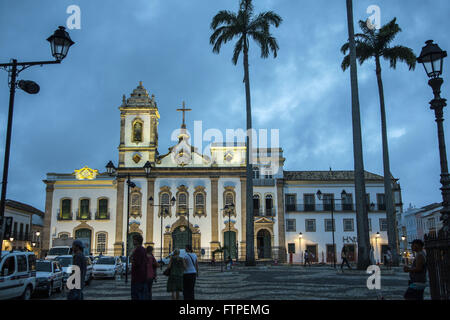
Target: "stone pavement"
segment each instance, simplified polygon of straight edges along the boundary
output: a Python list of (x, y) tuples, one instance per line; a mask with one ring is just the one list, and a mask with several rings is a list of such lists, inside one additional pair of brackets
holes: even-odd
[[(278, 266), (266, 265), (252, 267), (234, 266), (232, 270), (221, 270), (220, 265), (213, 266), (201, 265), (199, 276), (196, 283), (196, 300), (239, 300), (243, 299), (254, 300), (325, 300), (334, 299), (357, 300), (375, 300), (382, 295), (386, 300), (403, 300), (403, 295), (406, 289), (408, 280), (408, 274), (402, 272), (402, 268), (395, 268), (391, 270), (382, 269), (380, 291), (366, 289), (366, 283), (369, 275), (362, 271), (344, 269), (343, 274), (338, 267), (336, 271), (330, 266), (314, 266), (310, 267), (282, 265)], [(126, 285), (123, 277), (119, 279), (101, 279), (93, 280), (84, 290), (85, 299), (92, 300), (130, 300), (130, 277)], [(166, 291), (167, 278), (159, 271), (158, 281), (153, 285), (153, 300), (170, 300), (171, 296)], [(61, 294), (55, 294), (50, 298), (56, 300), (65, 299), (65, 293)], [(428, 287), (425, 292), (425, 299), (430, 299)]]

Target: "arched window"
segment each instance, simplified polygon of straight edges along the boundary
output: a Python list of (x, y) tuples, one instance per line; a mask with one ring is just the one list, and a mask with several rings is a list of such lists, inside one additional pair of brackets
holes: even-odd
[(106, 198), (102, 198), (98, 200), (98, 207), (96, 219), (109, 219), (108, 204), (108, 199)]
[(61, 232), (63, 233), (59, 233), (58, 238), (63, 240), (67, 240), (69, 238), (70, 234), (65, 232)]
[(63, 220), (67, 220), (72, 219), (72, 203), (71, 199), (63, 199), (61, 202), (61, 206), (59, 218)]
[(206, 192), (204, 187), (202, 186), (198, 186), (195, 188), (194, 195), (194, 216), (198, 215), (199, 216), (206, 216)]
[(137, 119), (133, 122), (132, 129), (132, 142), (142, 142), (143, 140), (143, 124), (142, 120), (138, 119)]
[(97, 243), (96, 249), (98, 254), (105, 254), (106, 252), (106, 247), (107, 233), (103, 232), (101, 232), (97, 234), (96, 244)]
[(236, 216), (236, 208), (237, 204), (236, 203), (234, 187), (230, 186), (225, 186), (227, 187), (224, 187), (223, 201), (224, 205), (224, 209), (228, 206), (234, 205), (234, 207), (235, 209), (229, 212), (227, 211), (229, 210), (223, 210), (223, 215), (226, 216), (231, 215)]
[(205, 203), (204, 194), (202, 193), (197, 193), (195, 199), (195, 206), (197, 211), (203, 211), (204, 209)]
[(273, 200), (272, 195), (268, 194), (265, 197), (265, 208), (266, 216), (274, 216)]
[(160, 188), (159, 197), (159, 212), (158, 216), (161, 217), (162, 214), (165, 218), (167, 216), (171, 216), (172, 207), (171, 200), (172, 195), (170, 189), (171, 188), (167, 186), (163, 186)]
[(140, 216), (141, 214), (141, 194), (139, 191), (135, 191), (131, 193), (131, 215), (134, 216)]
[(188, 212), (189, 204), (188, 196), (187, 187), (183, 185), (182, 184), (179, 188), (178, 186), (178, 191), (176, 196), (177, 198), (177, 215), (184, 214), (186, 214)]
[(257, 194), (256, 193), (253, 197), (253, 206), (254, 216), (259, 216), (260, 214), (260, 196)]
[(90, 200), (88, 199), (81, 199), (80, 202), (79, 206), (79, 210), (78, 219), (82, 220), (86, 220), (90, 219), (90, 209), (89, 211), (90, 204)]

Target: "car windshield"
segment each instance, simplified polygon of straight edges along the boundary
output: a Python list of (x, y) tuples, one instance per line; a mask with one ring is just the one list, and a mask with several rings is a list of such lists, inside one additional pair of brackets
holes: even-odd
[(69, 253), (70, 249), (68, 248), (51, 248), (48, 253), (48, 255), (52, 255), (50, 256), (57, 255), (65, 255)]
[(72, 257), (61, 257), (57, 259), (60, 263), (62, 267), (70, 267), (68, 266), (72, 265)]
[(104, 258), (99, 258), (97, 262), (96, 263), (96, 264), (109, 265), (114, 265), (115, 263), (115, 259), (113, 258), (109, 258), (111, 257), (107, 258), (106, 257)]
[(51, 272), (51, 262), (36, 261), (36, 271), (47, 272)]

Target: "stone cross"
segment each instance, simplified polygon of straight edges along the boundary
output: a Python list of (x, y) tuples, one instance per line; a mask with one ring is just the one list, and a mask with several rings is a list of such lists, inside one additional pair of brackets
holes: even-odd
[(192, 109), (186, 109), (185, 103), (183, 100), (182, 106), (183, 107), (176, 110), (178, 111), (182, 111), (183, 113), (182, 124), (181, 128), (185, 129), (186, 128), (185, 121), (185, 112), (188, 111), (192, 111)]

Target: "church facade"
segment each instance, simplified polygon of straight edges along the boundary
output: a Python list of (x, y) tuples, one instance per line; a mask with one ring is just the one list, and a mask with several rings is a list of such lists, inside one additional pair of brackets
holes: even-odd
[[(46, 198), (43, 240), (43, 250), (51, 248), (56, 239), (77, 238), (85, 241), (87, 253), (110, 255), (124, 255), (125, 251), (132, 249), (131, 237), (137, 233), (143, 236), (144, 244), (155, 246), (155, 256), (165, 256), (176, 248), (183, 248), (187, 244), (191, 244), (194, 250), (202, 259), (209, 260), (218, 249), (225, 248), (224, 256), (245, 260), (246, 241), (254, 241), (256, 259), (272, 259), (301, 261), (306, 237), (310, 231), (309, 246), (316, 245), (317, 255), (324, 251), (329, 241), (329, 233), (318, 230), (313, 236), (311, 228), (304, 232), (303, 247), (299, 240), (298, 235), (306, 220), (311, 221), (311, 215), (323, 220), (330, 209), (298, 205), (301, 198), (311, 202), (310, 196), (320, 188), (327, 194), (336, 193), (343, 185), (350, 194), (355, 191), (351, 181), (351, 174), (334, 176), (320, 175), (311, 180), (306, 173), (283, 171), (283, 152), (281, 148), (253, 149), (253, 156), (259, 160), (254, 167), (253, 187), (254, 219), (254, 239), (246, 239), (246, 186), (245, 145), (238, 143), (227, 144), (215, 143), (211, 145), (210, 154), (205, 155), (189, 144), (189, 136), (185, 123), (185, 112), (191, 110), (182, 105), (183, 120), (178, 133), (178, 142), (165, 154), (158, 154), (158, 127), (160, 117), (156, 101), (140, 83), (128, 99), (124, 95), (120, 111), (120, 138), (118, 162), (107, 173), (87, 167), (77, 169), (70, 173), (48, 173), (44, 182), (46, 186)], [(370, 179), (366, 181), (368, 192), (373, 188), (373, 197), (382, 203), (383, 181), (381, 176), (370, 174)], [(346, 211), (347, 219), (355, 218), (354, 206)], [(377, 214), (381, 217), (385, 214), (380, 206)], [(346, 236), (355, 236), (348, 227)], [(291, 227), (293, 219), (297, 222), (298, 228)], [(127, 225), (130, 230), (127, 241)], [(387, 237), (383, 233), (380, 242)], [(305, 199), (302, 194), (310, 194)]]

